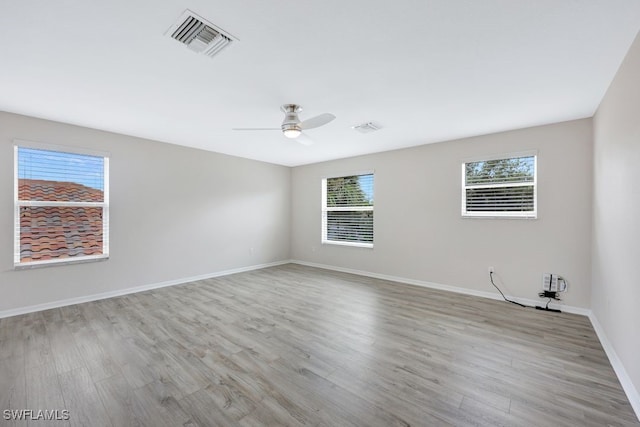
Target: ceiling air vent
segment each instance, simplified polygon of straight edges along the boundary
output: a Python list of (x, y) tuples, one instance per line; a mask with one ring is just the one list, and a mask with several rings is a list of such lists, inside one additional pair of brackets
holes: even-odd
[(206, 55), (212, 57), (230, 44), (235, 39), (219, 28), (187, 9), (178, 20), (167, 32), (174, 39), (184, 44), (192, 50)]
[(379, 125), (375, 124), (372, 122), (367, 122), (362, 124), (354, 126), (352, 128), (357, 131), (361, 133), (369, 133), (377, 131), (383, 128)]

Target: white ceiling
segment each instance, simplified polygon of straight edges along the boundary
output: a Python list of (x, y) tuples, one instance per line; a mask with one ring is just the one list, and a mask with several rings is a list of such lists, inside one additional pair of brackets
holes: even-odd
[[(348, 0), (164, 0), (160, 1), (20, 0), (0, 4), (0, 110), (28, 115), (291, 166), (488, 133), (592, 116), (640, 27), (640, 0)], [(185, 9), (190, 9), (240, 39), (214, 58), (198, 55), (164, 34)], [(233, 127), (278, 127), (283, 117), (278, 107), (285, 102), (302, 104), (301, 120), (329, 111), (338, 118), (324, 127), (307, 131), (316, 143), (308, 148), (284, 137), (278, 132), (235, 132)], [(371, 120), (384, 127), (373, 134), (359, 134), (350, 127)]]

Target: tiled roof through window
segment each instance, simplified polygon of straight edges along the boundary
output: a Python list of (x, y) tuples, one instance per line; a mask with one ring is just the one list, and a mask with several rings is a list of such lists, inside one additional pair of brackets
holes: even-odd
[[(39, 261), (80, 256), (103, 254), (103, 209), (99, 207), (33, 207), (21, 206), (20, 211), (20, 254), (21, 262)], [(75, 183), (40, 180), (19, 179), (19, 199), (24, 200), (85, 202), (102, 202), (104, 198), (103, 191)]]
[(53, 201), (84, 202), (102, 202), (104, 199), (103, 191), (85, 186), (81, 184), (70, 182), (63, 182), (43, 180), (25, 179), (19, 179), (19, 190), (18, 194), (20, 200)]

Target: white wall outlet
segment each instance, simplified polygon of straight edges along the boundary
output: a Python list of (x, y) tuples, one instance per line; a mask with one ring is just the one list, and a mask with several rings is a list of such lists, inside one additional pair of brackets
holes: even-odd
[(566, 292), (567, 290), (567, 284), (566, 280), (560, 277), (559, 279), (558, 288), (559, 292)]

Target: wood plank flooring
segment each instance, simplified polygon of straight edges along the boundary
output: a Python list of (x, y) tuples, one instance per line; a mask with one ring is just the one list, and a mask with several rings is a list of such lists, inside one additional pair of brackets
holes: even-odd
[(0, 320), (0, 409), (69, 410), (68, 421), (8, 421), (1, 417), (0, 425), (129, 426), (441, 426), (640, 426), (587, 317), (543, 312), (500, 302), (306, 267), (286, 265)]

